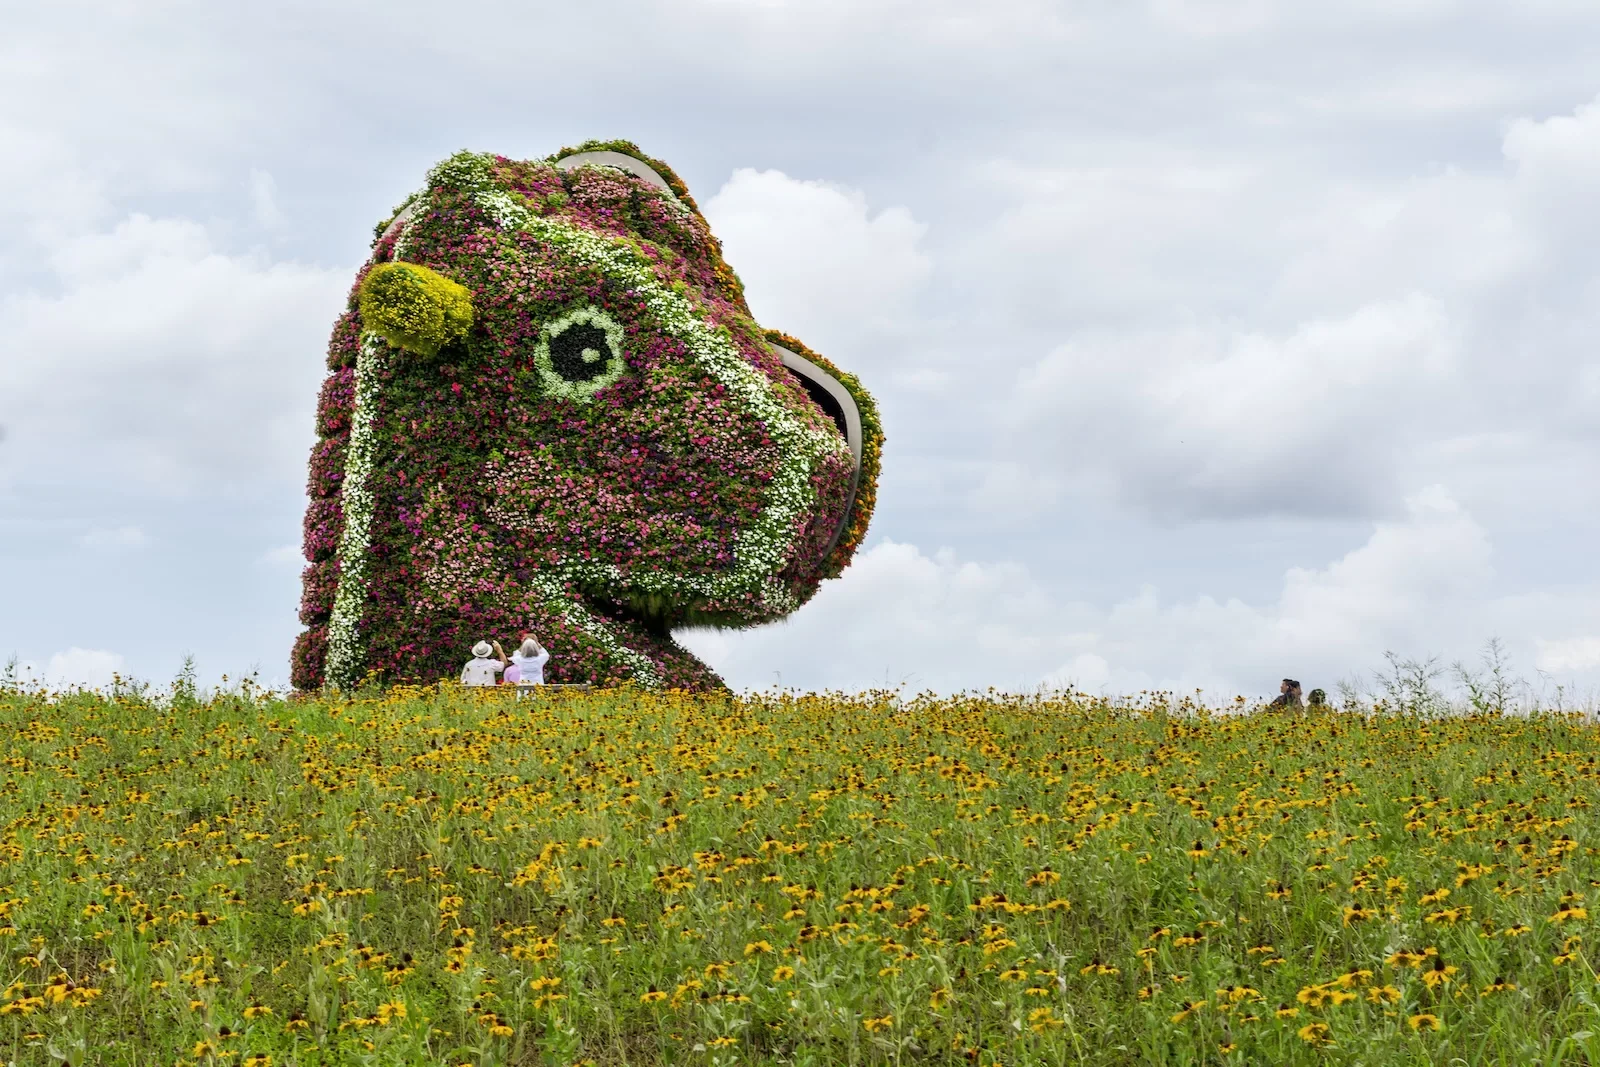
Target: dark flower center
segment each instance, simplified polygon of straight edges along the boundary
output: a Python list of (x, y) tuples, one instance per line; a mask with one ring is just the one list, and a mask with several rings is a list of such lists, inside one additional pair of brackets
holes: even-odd
[(550, 367), (566, 381), (577, 383), (590, 381), (605, 374), (613, 356), (605, 331), (591, 324), (579, 322), (573, 324), (549, 339)]

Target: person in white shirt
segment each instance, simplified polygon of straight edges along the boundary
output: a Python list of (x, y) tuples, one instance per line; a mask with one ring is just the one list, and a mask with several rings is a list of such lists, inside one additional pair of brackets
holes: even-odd
[(510, 662), (516, 666), (521, 674), (518, 683), (519, 689), (531, 686), (544, 684), (543, 670), (550, 657), (549, 653), (531, 633), (526, 633), (519, 648), (510, 658)]
[[(472, 649), (474, 658), (464, 666), (460, 679), (461, 684), (467, 686), (493, 686), (497, 684), (497, 675), (508, 666), (508, 659), (498, 642), (479, 641)], [(499, 660), (490, 658), (492, 652)]]

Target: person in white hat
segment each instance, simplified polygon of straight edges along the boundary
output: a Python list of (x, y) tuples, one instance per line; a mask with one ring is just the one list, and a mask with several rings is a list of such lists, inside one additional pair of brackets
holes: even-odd
[[(495, 686), (497, 682), (497, 675), (505, 669), (508, 663), (506, 655), (498, 642), (481, 641), (472, 647), (473, 658), (464, 666), (460, 679), (461, 684), (467, 686)], [(490, 658), (492, 652), (498, 659)]]

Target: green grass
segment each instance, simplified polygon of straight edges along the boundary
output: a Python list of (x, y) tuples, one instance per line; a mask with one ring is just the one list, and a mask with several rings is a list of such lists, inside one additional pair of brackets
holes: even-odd
[(1079, 1064), (1579, 1064), (1600, 1058), (1589, 910), (1600, 882), (1593, 822), (1600, 735), (1579, 718), (1216, 715), (1166, 703), (977, 698), (897, 702), (885, 695), (748, 700), (610, 691), (518, 703), (497, 693), (409, 690), (338, 702), (193, 697), (182, 687), (169, 701), (0, 691), (0, 969), (0, 1059), (20, 1064)]

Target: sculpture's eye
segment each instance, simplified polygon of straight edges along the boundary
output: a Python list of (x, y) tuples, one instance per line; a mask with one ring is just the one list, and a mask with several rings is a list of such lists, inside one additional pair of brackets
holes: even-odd
[(623, 331), (620, 324), (598, 308), (586, 307), (565, 314), (545, 324), (534, 354), (535, 362), (546, 390), (551, 394), (578, 402), (587, 402), (600, 390), (616, 382), (626, 370), (622, 347)]

